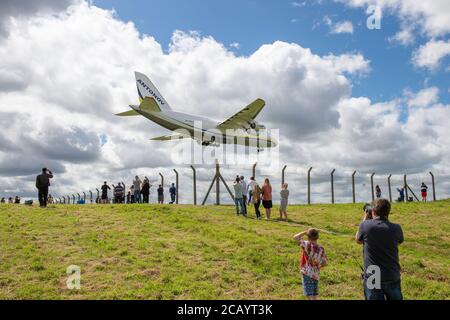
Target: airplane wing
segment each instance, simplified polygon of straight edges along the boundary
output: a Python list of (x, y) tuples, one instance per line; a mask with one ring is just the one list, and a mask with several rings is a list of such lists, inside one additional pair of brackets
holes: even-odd
[(225, 121), (218, 125), (218, 130), (235, 129), (248, 129), (249, 123), (256, 118), (265, 105), (265, 101), (261, 99), (257, 99), (246, 107)]
[(156, 137), (149, 140), (153, 140), (162, 141), (167, 141), (183, 139), (190, 138), (190, 136), (186, 135), (178, 134), (175, 134), (171, 135), (167, 135)]

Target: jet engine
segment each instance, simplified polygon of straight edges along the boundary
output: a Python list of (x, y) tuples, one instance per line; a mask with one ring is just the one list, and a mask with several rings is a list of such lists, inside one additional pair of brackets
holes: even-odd
[(247, 131), (254, 130), (258, 132), (261, 130), (265, 130), (266, 129), (265, 126), (259, 124), (257, 121), (253, 120), (253, 121), (248, 122), (248, 127), (246, 129)]

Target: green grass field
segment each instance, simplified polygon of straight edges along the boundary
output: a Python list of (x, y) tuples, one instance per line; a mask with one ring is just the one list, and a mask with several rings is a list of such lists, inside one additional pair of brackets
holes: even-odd
[[(156, 205), (54, 205), (47, 209), (32, 208), (21, 205), (0, 205), (0, 299), (287, 299), (303, 299), (299, 269), (299, 248), (291, 238), (297, 232), (313, 226), (324, 230), (319, 241), (326, 249), (330, 265), (321, 272), (320, 293), (323, 299), (363, 299), (358, 263), (361, 259), (362, 248), (354, 242), (354, 234), (362, 216), (362, 204), (294, 206), (289, 208), (290, 222), (263, 221), (235, 216), (233, 206), (207, 207)], [(406, 299), (450, 299), (450, 200), (431, 203), (394, 204), (391, 221), (402, 224), (406, 239), (400, 250), (402, 268), (403, 292)], [(70, 265), (81, 266), (81, 290), (68, 290), (66, 268)], [(255, 215), (250, 208), (250, 217)]]

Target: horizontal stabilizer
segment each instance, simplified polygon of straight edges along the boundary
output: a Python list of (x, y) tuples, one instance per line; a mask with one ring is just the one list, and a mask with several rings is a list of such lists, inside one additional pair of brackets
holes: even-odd
[(128, 111), (116, 114), (118, 116), (136, 116), (140, 115), (139, 113), (134, 110), (129, 110), (131, 111)]
[(149, 97), (145, 97), (139, 106), (139, 108), (141, 111), (152, 112), (161, 112), (161, 109), (154, 98)]
[(189, 138), (189, 136), (178, 134), (174, 134), (172, 135), (166, 135), (158, 137), (156, 137), (149, 140), (166, 141), (175, 140)]

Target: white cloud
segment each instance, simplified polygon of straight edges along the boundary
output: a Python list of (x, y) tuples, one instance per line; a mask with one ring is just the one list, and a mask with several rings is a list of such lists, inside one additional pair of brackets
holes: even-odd
[(415, 94), (410, 94), (410, 96), (408, 100), (408, 105), (411, 107), (425, 107), (429, 106), (438, 102), (439, 98), (439, 89), (436, 87), (429, 87), (431, 88), (427, 88), (420, 91)]
[(338, 22), (334, 24), (332, 28), (331, 33), (335, 34), (348, 33), (352, 34), (354, 29), (351, 21), (341, 21), (343, 22)]
[(352, 22), (350, 21), (333, 22), (333, 21), (327, 14), (323, 19), (324, 23), (329, 27), (331, 35), (332, 34), (337, 34), (348, 33), (352, 34), (354, 30)]
[(431, 40), (417, 49), (413, 55), (412, 60), (415, 66), (432, 70), (436, 70), (440, 66), (441, 62), (446, 56), (450, 55), (450, 40), (448, 41), (438, 40), (440, 41)]
[(414, 0), (334, 0), (337, 2), (342, 2), (355, 7), (366, 7), (373, 4), (377, 5), (384, 11), (388, 10), (395, 13), (406, 23), (411, 25), (415, 24), (419, 25), (429, 37), (443, 36), (450, 32), (450, 2), (446, 0), (420, 1)]
[(29, 0), (25, 1), (9, 0), (2, 0), (0, 3), (0, 36), (6, 34), (12, 17), (21, 17), (23, 18), (31, 15), (42, 14), (47, 14), (57, 12), (68, 7), (68, 6), (72, 4), (79, 3), (81, 0)]
[(324, 59), (331, 61), (336, 72), (343, 73), (364, 75), (370, 72), (370, 61), (366, 60), (362, 54), (343, 54), (338, 56), (332, 55), (325, 56)]
[(394, 43), (398, 43), (405, 46), (413, 44), (415, 40), (415, 37), (412, 29), (407, 27), (405, 27), (394, 35), (395, 36), (389, 37), (389, 41)]
[(291, 1), (291, 6), (296, 7), (302, 7), (306, 6), (306, 1), (301, 2), (297, 1), (293, 1), (292, 3)]
[[(380, 172), (420, 172), (431, 168), (444, 176), (449, 164), (448, 136), (449, 107), (441, 105), (430, 99), (426, 110), (418, 104), (409, 111), (409, 118), (402, 122), (398, 100), (375, 104), (368, 99), (351, 97), (351, 75), (365, 74), (370, 71), (370, 63), (360, 54), (349, 54), (320, 56), (297, 44), (278, 41), (264, 45), (249, 56), (238, 56), (211, 37), (204, 37), (194, 32), (175, 31), (167, 53), (153, 37), (140, 34), (132, 24), (122, 22), (111, 12), (79, 4), (58, 15), (17, 18), (7, 37), (0, 44), (0, 101), (3, 134), (0, 138), (0, 184), (3, 190), (18, 190), (25, 196), (34, 195), (33, 176), (43, 166), (54, 168), (57, 173), (52, 190), (61, 195), (95, 187), (104, 180), (129, 182), (135, 174), (148, 175), (155, 184), (161, 171), (170, 179), (174, 178), (170, 153), (174, 144), (149, 141), (151, 137), (167, 132), (143, 118), (116, 118), (113, 114), (127, 109), (127, 105), (137, 101), (133, 71), (138, 70), (148, 74), (174, 108), (186, 112), (209, 115), (220, 120), (231, 115), (255, 98), (264, 98), (268, 105), (258, 118), (269, 127), (281, 129), (281, 160), (291, 167), (314, 165), (316, 172), (336, 166), (342, 172), (357, 169), (362, 173), (373, 170)], [(199, 168), (201, 177), (209, 177), (208, 169)], [(231, 179), (235, 173), (231, 168), (225, 176)], [(183, 172), (183, 181), (189, 178), (189, 172)]]

